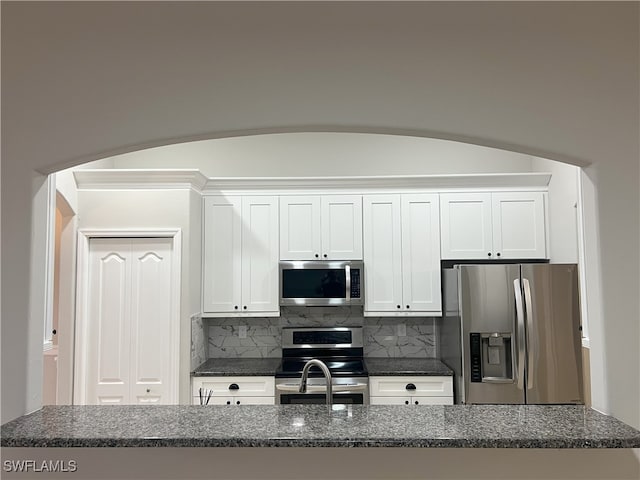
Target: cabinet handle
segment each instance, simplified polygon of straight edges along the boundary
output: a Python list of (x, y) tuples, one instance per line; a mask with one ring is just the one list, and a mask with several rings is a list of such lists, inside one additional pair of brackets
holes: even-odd
[(488, 256), (491, 257), (492, 255), (491, 251), (490, 253), (489, 251)]
[(495, 254), (499, 257), (501, 256), (501, 253), (499, 253)]
[(319, 254), (316, 253), (315, 256), (315, 258), (319, 258)]
[(246, 310), (247, 310), (247, 306), (243, 306), (243, 309)]
[(324, 254), (323, 257), (326, 258), (329, 256), (326, 254)]
[(228, 389), (231, 390), (239, 390), (239, 388), (238, 384), (234, 383), (233, 383), (229, 385)]
[(415, 401), (415, 405), (418, 405), (419, 403), (419, 401)]
[(238, 310), (239, 307), (237, 305), (233, 307), (235, 308), (233, 309)]
[(151, 390), (148, 388), (147, 390), (146, 388), (146, 393), (150, 393)]
[(410, 390), (412, 391), (416, 390), (416, 388), (415, 384), (411, 383), (410, 383), (405, 386), (406, 390)]
[(407, 399), (405, 402), (405, 405), (408, 405), (409, 403), (409, 402)]
[(406, 308), (409, 309), (410, 309), (410, 305), (407, 305)]
[(235, 403), (238, 405), (240, 405), (240, 401), (239, 400)]
[(229, 405), (231, 404), (231, 401), (227, 401), (226, 404)]
[(397, 308), (400, 309), (401, 307), (401, 305), (397, 305)]

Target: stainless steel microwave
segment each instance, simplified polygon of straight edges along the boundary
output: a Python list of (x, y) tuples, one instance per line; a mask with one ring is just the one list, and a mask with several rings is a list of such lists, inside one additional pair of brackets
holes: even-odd
[(364, 265), (362, 261), (281, 261), (279, 265), (280, 300), (280, 306), (290, 306), (294, 305), (315, 306), (364, 305)]

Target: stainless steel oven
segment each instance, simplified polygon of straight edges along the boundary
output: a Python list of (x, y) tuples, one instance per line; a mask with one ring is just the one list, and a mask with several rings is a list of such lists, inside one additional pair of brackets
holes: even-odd
[(283, 332), (283, 360), (276, 372), (276, 404), (322, 404), (326, 402), (327, 381), (321, 369), (313, 366), (309, 370), (306, 393), (299, 392), (303, 368), (310, 359), (319, 359), (327, 366), (331, 379), (333, 404), (369, 404), (369, 389), (368, 374), (363, 358), (363, 344), (362, 327), (284, 327)]

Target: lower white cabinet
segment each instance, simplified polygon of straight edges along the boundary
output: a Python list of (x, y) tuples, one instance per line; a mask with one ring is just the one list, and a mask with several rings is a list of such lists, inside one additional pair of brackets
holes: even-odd
[(449, 376), (371, 376), (369, 380), (370, 384), (370, 405), (376, 405), (453, 405), (453, 377)]
[(192, 378), (192, 404), (200, 404), (200, 388), (213, 391), (208, 405), (271, 405), (275, 404), (275, 378), (270, 376), (223, 376), (219, 377), (211, 376), (196, 376)]

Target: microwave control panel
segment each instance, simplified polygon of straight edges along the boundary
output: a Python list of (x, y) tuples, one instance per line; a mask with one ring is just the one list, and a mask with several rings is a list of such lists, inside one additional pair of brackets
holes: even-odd
[(360, 269), (351, 269), (350, 274), (350, 280), (351, 284), (350, 291), (350, 298), (361, 298), (361, 292), (360, 283), (361, 279), (360, 274)]

